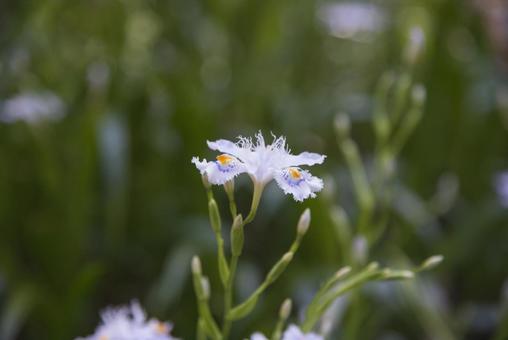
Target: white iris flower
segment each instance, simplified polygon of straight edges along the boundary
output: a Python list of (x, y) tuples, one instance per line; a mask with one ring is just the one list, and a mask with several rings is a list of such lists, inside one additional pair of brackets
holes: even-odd
[(161, 322), (155, 319), (147, 320), (147, 316), (141, 307), (137, 302), (132, 302), (130, 306), (113, 309), (108, 309), (101, 314), (102, 322), (97, 328), (94, 334), (84, 338), (79, 338), (75, 340), (177, 340), (169, 334), (172, 328), (172, 324), (165, 322)]
[(306, 170), (301, 169), (300, 166), (306, 165), (310, 166), (323, 163), (326, 156), (315, 153), (304, 152), (293, 156), (286, 145), (285, 137), (274, 138), (272, 144), (266, 144), (263, 135), (259, 131), (254, 142), (251, 138), (239, 137), (237, 143), (222, 139), (213, 142), (207, 141), (208, 147), (213, 150), (221, 152), (214, 161), (200, 160), (195, 156), (192, 161), (200, 171), (202, 175), (206, 175), (209, 182), (213, 184), (224, 184), (240, 174), (245, 173), (249, 174), (254, 183), (262, 187), (274, 179), (285, 194), (291, 194), (296, 201), (302, 201), (309, 197), (316, 197), (315, 193), (320, 191), (323, 187), (323, 182), (320, 178), (313, 176)]
[[(324, 340), (324, 337), (314, 333), (303, 333), (298, 326), (294, 325), (290, 325), (286, 330), (282, 336), (282, 340)], [(269, 339), (260, 333), (254, 333), (249, 340), (267, 340)]]

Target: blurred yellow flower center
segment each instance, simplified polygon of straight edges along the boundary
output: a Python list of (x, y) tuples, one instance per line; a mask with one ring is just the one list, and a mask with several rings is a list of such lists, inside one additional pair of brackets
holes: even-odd
[(108, 337), (105, 335), (103, 335), (99, 337), (99, 340), (108, 340)]
[(225, 154), (221, 154), (216, 157), (217, 161), (222, 165), (228, 165), (233, 159), (234, 158), (230, 156)]
[(288, 170), (290, 175), (292, 178), (293, 179), (300, 179), (301, 177), (301, 172), (296, 168), (289, 168)]
[(156, 326), (156, 331), (161, 334), (166, 334), (168, 331), (168, 329), (167, 325), (161, 322), (158, 322)]

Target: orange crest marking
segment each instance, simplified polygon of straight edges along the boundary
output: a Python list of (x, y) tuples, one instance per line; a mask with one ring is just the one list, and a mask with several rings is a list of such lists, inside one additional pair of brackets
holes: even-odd
[(227, 165), (234, 159), (230, 156), (225, 154), (221, 154), (216, 157), (217, 161), (222, 165)]
[(297, 179), (297, 180), (301, 178), (301, 174), (299, 170), (296, 168), (289, 168), (288, 170), (290, 175), (293, 179)]
[(158, 322), (156, 326), (156, 331), (160, 334), (167, 334), (169, 330), (168, 329), (167, 325), (161, 322)]

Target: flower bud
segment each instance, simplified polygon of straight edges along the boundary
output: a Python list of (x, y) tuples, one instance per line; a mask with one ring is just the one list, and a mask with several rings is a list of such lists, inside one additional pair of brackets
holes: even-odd
[(334, 276), (336, 280), (340, 279), (347, 275), (351, 272), (352, 268), (349, 266), (347, 266), (340, 269), (336, 272)]
[(201, 262), (198, 256), (194, 256), (191, 263), (191, 266), (193, 274), (197, 275), (201, 275), (202, 271)]
[(208, 204), (209, 212), (209, 217), (211, 225), (213, 230), (216, 234), (220, 233), (221, 229), (221, 220), (220, 215), (216, 201), (214, 199), (210, 199)]
[(354, 238), (353, 243), (353, 256), (357, 263), (361, 263), (361, 264), (365, 263), (368, 257), (368, 243), (366, 238), (362, 236), (358, 236)]
[(281, 306), (279, 313), (279, 315), (280, 319), (285, 320), (288, 318), (291, 312), (292, 307), (292, 303), (291, 299), (286, 299)]
[(335, 118), (334, 121), (334, 126), (338, 137), (342, 139), (348, 137), (350, 132), (351, 127), (351, 123), (349, 117), (344, 113), (338, 113)]
[(420, 84), (418, 84), (413, 87), (412, 94), (412, 100), (415, 106), (422, 106), (424, 103), (426, 99), (426, 90), (424, 86)]
[(291, 261), (293, 257), (293, 253), (291, 252), (287, 252), (273, 267), (268, 274), (266, 278), (266, 282), (271, 283), (275, 281), (282, 273), (286, 268)]
[(381, 276), (382, 279), (391, 280), (411, 279), (414, 278), (414, 274), (412, 271), (406, 270), (394, 270), (387, 268), (382, 271)]
[(369, 264), (367, 267), (368, 272), (369, 271), (373, 271), (378, 269), (379, 267), (379, 263), (374, 261), (370, 263)]
[(193, 280), (194, 288), (197, 299), (201, 301), (207, 299), (204, 289), (203, 285), (202, 272), (201, 263), (198, 257), (194, 256), (192, 260), (191, 266), (193, 275), (192, 274)]
[(240, 256), (243, 248), (244, 242), (244, 235), (243, 220), (242, 216), (239, 214), (235, 217), (231, 231), (231, 249), (233, 256)]
[(204, 299), (208, 300), (210, 297), (211, 290), (210, 287), (209, 279), (205, 276), (204, 275), (201, 279), (201, 283), (203, 295)]
[(421, 270), (429, 270), (439, 265), (444, 259), (445, 258), (441, 255), (435, 255), (430, 257), (423, 262), (420, 267)]
[(311, 215), (310, 210), (307, 207), (300, 217), (297, 227), (297, 232), (300, 237), (304, 235), (307, 231), (309, 227), (311, 219)]

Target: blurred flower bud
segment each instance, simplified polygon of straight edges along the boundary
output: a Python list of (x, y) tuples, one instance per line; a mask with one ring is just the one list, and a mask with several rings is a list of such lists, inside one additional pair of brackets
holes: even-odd
[(412, 100), (415, 106), (423, 106), (424, 103), (426, 99), (426, 90), (424, 86), (420, 84), (418, 84), (413, 87), (412, 94)]
[(356, 262), (360, 264), (366, 263), (365, 262), (368, 256), (368, 246), (366, 238), (362, 236), (358, 236), (354, 238), (353, 243), (353, 256)]
[(334, 276), (336, 280), (340, 279), (344, 277), (350, 273), (352, 269), (350, 266), (347, 266), (340, 269), (336, 272)]
[(423, 262), (420, 267), (421, 270), (429, 270), (434, 268), (440, 264), (444, 259), (445, 258), (441, 255), (435, 255), (430, 257)]
[(219, 211), (215, 200), (214, 199), (210, 199), (208, 204), (209, 212), (209, 216), (211, 224), (213, 230), (216, 234), (220, 233), (221, 229), (221, 220)]
[(201, 262), (198, 256), (194, 256), (191, 263), (191, 266), (193, 274), (197, 275), (201, 275), (202, 271)]
[(205, 276), (201, 278), (201, 284), (202, 288), (203, 296), (207, 301), (210, 297), (211, 291), (210, 286), (209, 279)]
[(239, 213), (235, 218), (233, 225), (231, 229), (231, 248), (233, 256), (240, 256), (243, 248), (244, 242), (244, 238), (243, 219), (242, 217)]
[(379, 267), (379, 263), (374, 261), (374, 262), (369, 263), (368, 267), (367, 265), (367, 270), (370, 271), (377, 270)]
[(349, 118), (347, 114), (343, 113), (338, 113), (335, 118), (334, 121), (334, 125), (337, 136), (341, 139), (343, 139), (349, 136), (350, 131), (351, 127), (351, 123)]
[(293, 253), (291, 252), (287, 252), (273, 267), (267, 275), (266, 282), (271, 283), (275, 281), (282, 273), (286, 268), (291, 261), (293, 257)]
[(286, 299), (281, 306), (279, 313), (279, 315), (280, 319), (285, 320), (288, 318), (291, 312), (292, 308), (292, 303), (291, 299)]
[(397, 280), (400, 279), (409, 279), (414, 278), (414, 274), (412, 271), (406, 270), (394, 270), (387, 268), (382, 271), (382, 278), (385, 279)]
[(307, 207), (300, 217), (297, 227), (297, 232), (300, 237), (304, 235), (307, 231), (309, 227), (311, 219), (311, 215), (310, 210)]

